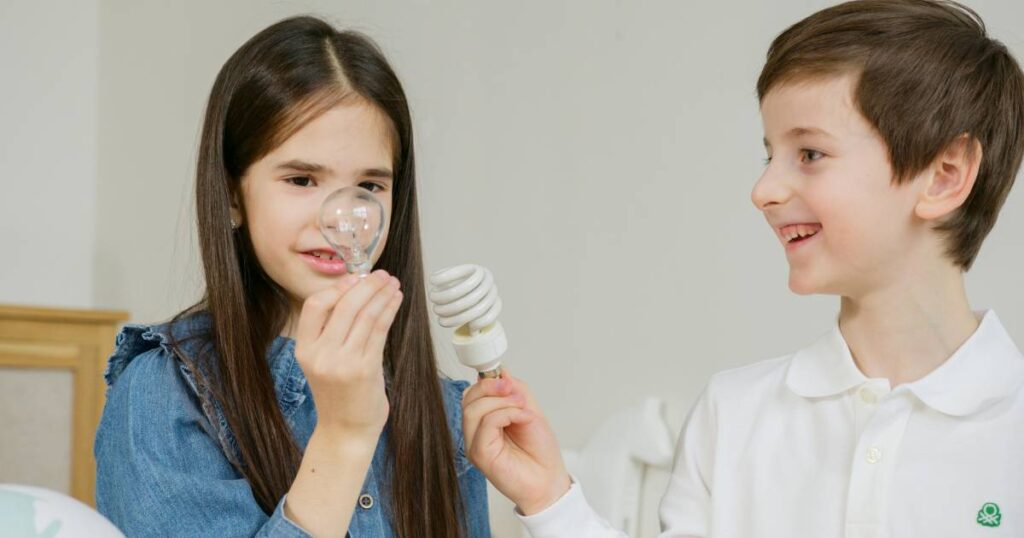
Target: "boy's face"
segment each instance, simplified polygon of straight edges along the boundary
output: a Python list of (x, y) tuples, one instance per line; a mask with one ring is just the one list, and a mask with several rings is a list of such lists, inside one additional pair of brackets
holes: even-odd
[(856, 77), (851, 74), (787, 83), (771, 89), (762, 100), (761, 111), (769, 162), (752, 192), (752, 201), (764, 214), (784, 248), (790, 268), (789, 287), (798, 294), (825, 293), (853, 297), (863, 296), (883, 288), (910, 259), (918, 230), (913, 225), (913, 209), (918, 196), (912, 180), (899, 187), (894, 182), (886, 144), (853, 103), (853, 90)]

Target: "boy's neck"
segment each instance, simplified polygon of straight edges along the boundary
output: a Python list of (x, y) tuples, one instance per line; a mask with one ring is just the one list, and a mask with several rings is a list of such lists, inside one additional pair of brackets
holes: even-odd
[(971, 310), (966, 294), (962, 273), (958, 267), (945, 266), (933, 271), (907, 272), (904, 278), (890, 282), (887, 287), (858, 298), (842, 297), (839, 319), (840, 329), (858, 367), (868, 378), (887, 378), (892, 387), (921, 379), (944, 363), (977, 329), (979, 322)]

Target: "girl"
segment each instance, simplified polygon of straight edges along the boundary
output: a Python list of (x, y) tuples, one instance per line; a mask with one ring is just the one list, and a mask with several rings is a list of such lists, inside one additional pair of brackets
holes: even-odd
[[(363, 35), (338, 31), (317, 18), (301, 17), (280, 21), (249, 40), (223, 66), (213, 86), (204, 121), (197, 168), (197, 216), (206, 285), (204, 298), (165, 325), (125, 327), (107, 370), (108, 398), (96, 439), (98, 509), (129, 535), (236, 536), (421, 536), (489, 536), (485, 482), (464, 456), (459, 400), (466, 383), (438, 378), (428, 328), (418, 227), (411, 119), (402, 86), (378, 49)], [(321, 236), (317, 224), (318, 207), (329, 193), (352, 184), (373, 191), (391, 217), (374, 260), (377, 271), (362, 280), (350, 275)]]

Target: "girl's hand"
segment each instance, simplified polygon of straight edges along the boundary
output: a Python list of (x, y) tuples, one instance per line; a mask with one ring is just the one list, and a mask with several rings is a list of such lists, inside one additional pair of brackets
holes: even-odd
[(498, 490), (515, 503), (524, 515), (532, 515), (550, 506), (567, 492), (571, 483), (555, 436), (524, 383), (514, 378), (506, 371), (500, 379), (483, 379), (467, 390), (463, 397), (463, 425), (468, 457)]
[(402, 301), (399, 281), (381, 269), (360, 280), (356, 275), (348, 275), (336, 286), (311, 295), (304, 302), (297, 325), (295, 355), (310, 385), (318, 414), (317, 429), (327, 433), (339, 433), (350, 439), (363, 439), (375, 445), (388, 417), (389, 407), (385, 392), (383, 369), (383, 350), (388, 332)]

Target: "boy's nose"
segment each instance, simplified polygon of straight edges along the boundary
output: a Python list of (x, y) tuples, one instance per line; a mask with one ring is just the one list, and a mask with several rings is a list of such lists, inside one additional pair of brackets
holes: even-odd
[(791, 189), (787, 186), (786, 182), (779, 177), (777, 172), (773, 170), (770, 163), (753, 188), (751, 195), (751, 199), (754, 205), (760, 210), (764, 210), (771, 206), (783, 204), (787, 202), (791, 195)]

